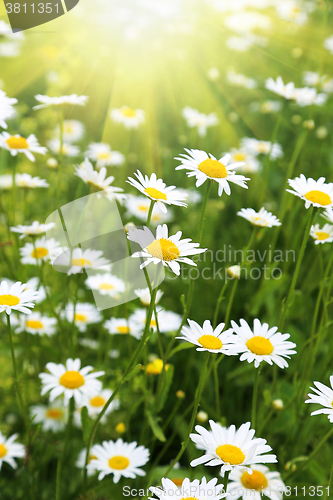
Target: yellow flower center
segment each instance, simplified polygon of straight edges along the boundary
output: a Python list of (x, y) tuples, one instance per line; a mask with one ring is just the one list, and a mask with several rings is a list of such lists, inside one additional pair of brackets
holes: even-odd
[(263, 142), (259, 142), (258, 144), (257, 142), (257, 150), (261, 153), (268, 153), (269, 151), (269, 145), (268, 145)]
[(125, 107), (122, 111), (123, 115), (127, 117), (131, 118), (136, 116), (136, 110), (134, 109), (129, 107)]
[(110, 284), (106, 283), (103, 283), (99, 285), (99, 289), (104, 290), (110, 290), (114, 289), (114, 286)]
[(92, 264), (89, 260), (81, 258), (79, 259), (72, 259), (72, 265), (75, 266), (83, 267), (85, 265), (92, 266)]
[(162, 238), (152, 242), (147, 248), (148, 253), (153, 257), (166, 261), (171, 261), (178, 258), (180, 254), (178, 247), (174, 243), (167, 239)]
[(46, 413), (46, 418), (53, 419), (57, 420), (62, 418), (63, 416), (63, 411), (60, 409), (50, 408)]
[(244, 161), (246, 159), (246, 155), (243, 153), (242, 153), (239, 152), (234, 154), (234, 159), (236, 162), (240, 161)]
[(100, 396), (94, 396), (90, 401), (90, 405), (94, 407), (104, 407), (104, 406), (106, 402), (104, 398)]
[(332, 201), (329, 195), (321, 191), (316, 190), (312, 190), (305, 194), (305, 198), (309, 201), (313, 203), (316, 203), (320, 205), (325, 206), (329, 205), (333, 202)]
[(90, 455), (88, 459), (88, 464), (93, 460), (97, 460), (97, 457), (94, 455)]
[(26, 326), (27, 328), (36, 329), (41, 329), (43, 326), (42, 322), (41, 322), (37, 320), (27, 320), (26, 322)]
[(85, 382), (84, 378), (79, 372), (75, 371), (66, 371), (60, 378), (59, 383), (68, 389), (77, 389), (82, 386)]
[(31, 256), (38, 259), (42, 258), (48, 255), (48, 253), (49, 253), (47, 249), (43, 247), (38, 247), (32, 251)]
[(104, 159), (108, 159), (111, 155), (111, 153), (109, 152), (100, 152), (99, 154), (98, 152), (97, 159), (101, 160)]
[(150, 323), (150, 327), (153, 328), (157, 326), (156, 320), (152, 319)]
[(76, 313), (75, 312), (75, 316), (74, 320), (77, 321), (86, 322), (87, 319), (85, 315), (84, 314)]
[(241, 482), (245, 488), (258, 491), (267, 488), (268, 484), (268, 483), (266, 476), (261, 472), (256, 470), (255, 469), (251, 475), (247, 472), (243, 473), (241, 477)]
[[(160, 375), (163, 369), (163, 363), (162, 359), (158, 359), (160, 358), (156, 359), (152, 362), (147, 364), (146, 369), (146, 373), (149, 375)], [(166, 365), (165, 368), (166, 372), (167, 371), (170, 365)]]
[(198, 340), (199, 342), (204, 348), (209, 349), (217, 350), (221, 349), (223, 345), (220, 339), (212, 335), (202, 335)]
[(11, 149), (27, 149), (30, 147), (29, 146), (26, 139), (25, 138), (20, 136), (21, 137), (12, 137), (8, 138), (6, 142)]
[(273, 351), (273, 346), (270, 340), (264, 337), (260, 336), (253, 336), (253, 337), (249, 339), (246, 343), (246, 345), (251, 352), (258, 355), (268, 355), (272, 353)]
[(0, 295), (0, 305), (5, 306), (16, 306), (20, 301), (18, 297), (11, 295)]
[(316, 235), (319, 240), (324, 240), (328, 239), (330, 235), (329, 234), (325, 232), (319, 231), (320, 232), (316, 232)]
[(144, 205), (139, 205), (138, 208), (138, 210), (146, 212), (148, 211), (148, 207)]
[(196, 497), (184, 497), (179, 500), (200, 500)]
[(2, 444), (0, 444), (0, 459), (4, 457), (7, 453), (7, 451), (6, 447)]
[(116, 432), (120, 434), (123, 434), (126, 430), (125, 424), (122, 422), (120, 422), (115, 428)]
[(129, 331), (129, 327), (125, 326), (118, 326), (117, 329), (119, 333), (124, 334), (128, 334), (130, 330)]
[(199, 164), (198, 169), (209, 177), (212, 178), (226, 178), (228, 174), (227, 170), (224, 164), (223, 164), (217, 160), (214, 160), (210, 158), (208, 158)]
[(226, 445), (219, 446), (216, 450), (216, 454), (220, 457), (223, 462), (228, 463), (231, 465), (238, 465), (243, 463), (245, 459), (245, 456), (241, 449), (235, 445), (225, 444)]
[(167, 196), (162, 192), (154, 188), (149, 188), (149, 187), (145, 189), (145, 193), (146, 193), (152, 198), (159, 200), (167, 200)]
[(109, 467), (116, 470), (122, 470), (126, 469), (129, 465), (130, 464), (129, 460), (125, 457), (121, 456), (115, 456), (110, 459), (109, 460)]

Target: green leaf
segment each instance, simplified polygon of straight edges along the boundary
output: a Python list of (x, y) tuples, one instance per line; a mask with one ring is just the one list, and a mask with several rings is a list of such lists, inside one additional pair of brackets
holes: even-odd
[(132, 369), (124, 379), (123, 382), (125, 382), (129, 380), (139, 373), (141, 370), (141, 364), (138, 364)]
[(81, 413), (81, 420), (83, 435), (83, 439), (86, 444), (88, 440), (90, 433), (90, 421), (88, 413), (88, 410), (86, 406), (84, 406), (81, 410), (80, 415)]
[(187, 342), (179, 345), (172, 350), (169, 357), (167, 358), (169, 359), (175, 354), (183, 350), (190, 349), (190, 348), (194, 348), (193, 344)]
[[(174, 368), (171, 364), (166, 371), (165, 374), (164, 387), (163, 387), (159, 398), (158, 403), (156, 410), (156, 413), (159, 413), (163, 408), (165, 404), (166, 399), (171, 386), (174, 372)], [(163, 374), (159, 375), (162, 377)]]
[(166, 441), (166, 438), (161, 428), (158, 423), (156, 418), (154, 417), (150, 411), (146, 411), (146, 413), (148, 420), (150, 426), (154, 435), (159, 441), (164, 442)]

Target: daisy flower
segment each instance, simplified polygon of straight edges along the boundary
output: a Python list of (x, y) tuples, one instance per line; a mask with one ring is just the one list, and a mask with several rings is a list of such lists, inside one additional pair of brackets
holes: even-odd
[(294, 195), (299, 197), (305, 201), (305, 207), (308, 208), (312, 205), (316, 207), (328, 208), (333, 206), (333, 183), (325, 183), (325, 177), (320, 177), (317, 181), (312, 178), (306, 178), (302, 173), (300, 176), (294, 179), (289, 179), (288, 182), (290, 186), (293, 190), (286, 190)]
[(41, 303), (46, 297), (46, 291), (44, 287), (45, 286), (40, 285), (40, 279), (37, 277), (33, 277), (26, 282), (25, 286), (25, 290), (29, 290), (35, 292), (36, 292), (35, 303)]
[[(87, 451), (85, 447), (79, 454), (77, 459), (75, 463), (75, 466), (80, 469), (84, 469), (86, 462), (86, 455)], [(93, 445), (90, 449), (90, 451), (88, 460), (88, 464), (92, 461), (90, 460), (96, 459), (95, 450), (95, 446), (97, 445)], [(86, 475), (91, 476), (93, 475), (97, 472), (94, 470), (88, 470)]]
[(251, 107), (251, 110), (261, 112), (262, 114), (275, 113), (279, 112), (281, 110), (282, 106), (281, 102), (279, 101), (265, 100), (267, 101), (265, 101), (261, 103), (252, 103), (250, 107)]
[(182, 162), (182, 164), (176, 167), (176, 170), (184, 169), (189, 170), (188, 177), (196, 176), (196, 187), (200, 186), (208, 179), (214, 179), (219, 185), (218, 195), (221, 196), (224, 190), (228, 196), (231, 192), (229, 182), (235, 183), (242, 187), (247, 188), (245, 181), (250, 180), (242, 175), (237, 175), (233, 169), (244, 166), (244, 162), (240, 162), (234, 163), (228, 166), (231, 156), (228, 154), (217, 160), (212, 154), (208, 155), (205, 151), (192, 149), (193, 150), (185, 149), (188, 154), (182, 154), (180, 158), (175, 158)]
[(241, 148), (242, 148), (249, 153), (256, 156), (260, 154), (269, 154), (270, 158), (273, 159), (281, 158), (283, 156), (283, 152), (280, 144), (276, 143), (273, 144), (269, 141), (261, 141), (254, 138), (248, 138), (246, 137), (241, 139)]
[(39, 94), (35, 96), (36, 100), (41, 103), (32, 109), (39, 109), (51, 106), (74, 105), (85, 106), (88, 100), (88, 96), (79, 96), (76, 94), (72, 94), (68, 96), (51, 97), (46, 95), (41, 95)]
[(333, 223), (333, 210), (331, 206), (330, 208), (326, 209), (326, 210), (322, 215), (323, 217), (332, 223)]
[[(146, 364), (145, 371), (147, 375), (159, 375), (162, 373), (164, 364), (163, 365), (163, 360), (159, 358), (155, 358), (154, 360)], [(170, 364), (166, 364), (165, 367), (165, 371), (169, 370)]]
[(18, 468), (16, 462), (13, 458), (25, 458), (25, 447), (21, 444), (13, 442), (18, 438), (18, 434), (14, 434), (7, 439), (3, 435), (0, 431), (0, 470), (4, 462), (10, 465), (14, 469)]
[(108, 273), (98, 274), (89, 276), (85, 282), (86, 285), (89, 289), (98, 291), (102, 295), (107, 295), (113, 297), (118, 295), (121, 293), (125, 292), (126, 287), (124, 281), (119, 278)]
[(287, 99), (288, 100), (294, 99), (295, 93), (295, 84), (292, 82), (287, 83), (289, 84), (284, 84), (283, 80), (281, 76), (278, 76), (275, 82), (273, 78), (268, 78), (265, 83), (266, 89), (270, 90), (276, 94), (281, 96)]
[[(76, 157), (80, 155), (80, 148), (77, 146), (73, 145), (70, 143), (63, 142), (61, 151), (64, 156), (72, 157)], [(60, 151), (61, 144), (60, 139), (56, 138), (48, 141), (48, 146), (51, 151), (59, 155)]]
[(124, 163), (125, 159), (124, 155), (120, 152), (111, 150), (109, 144), (101, 143), (92, 143), (88, 146), (88, 150), (85, 152), (85, 156), (94, 161), (96, 161), (96, 168), (99, 169), (106, 166), (120, 166)]
[(31, 314), (31, 310), (35, 305), (33, 301), (35, 300), (37, 293), (29, 290), (25, 290), (25, 285), (20, 282), (16, 282), (10, 286), (5, 280), (0, 283), (0, 313), (5, 311), (9, 316), (12, 311), (17, 311), (26, 314)]
[(190, 128), (197, 127), (198, 129), (198, 133), (201, 137), (205, 136), (207, 132), (207, 128), (217, 125), (219, 121), (217, 115), (214, 113), (206, 114), (202, 113), (195, 109), (190, 107), (185, 107), (182, 112), (182, 116), (186, 119), (187, 124)]
[(15, 232), (20, 234), (20, 239), (24, 238), (26, 236), (35, 236), (40, 235), (47, 232), (47, 231), (51, 229), (55, 226), (54, 222), (47, 224), (41, 224), (37, 221), (34, 221), (31, 225), (27, 226), (23, 225), (19, 225), (16, 227), (12, 227), (10, 228), (12, 232)]
[[(125, 201), (127, 211), (125, 215), (127, 217), (133, 216), (139, 219), (139, 220), (146, 221), (151, 203), (150, 199), (142, 196), (138, 196), (128, 195)], [(172, 219), (172, 215), (170, 210), (166, 213), (162, 211), (158, 204), (155, 203), (153, 209), (151, 220), (151, 224), (154, 225), (162, 224), (168, 222)]]
[(331, 224), (325, 224), (321, 229), (318, 223), (314, 225), (312, 225), (310, 232), (310, 236), (315, 240), (315, 244), (319, 245), (317, 244), (329, 243), (333, 242), (333, 225)]
[[(232, 148), (229, 152), (230, 158), (231, 163), (236, 163), (241, 162), (244, 164), (238, 170), (245, 173), (252, 173), (260, 171), (261, 165), (256, 156), (244, 150)], [(228, 153), (223, 153), (226, 154)]]
[(269, 328), (269, 324), (265, 323), (261, 324), (260, 320), (254, 318), (253, 331), (244, 319), (240, 319), (240, 327), (233, 321), (231, 321), (232, 329), (236, 334), (235, 343), (239, 350), (238, 352), (243, 354), (240, 357), (240, 361), (246, 360), (250, 363), (254, 361), (255, 368), (258, 368), (261, 362), (265, 361), (271, 365), (275, 362), (281, 369), (289, 366), (284, 358), (290, 358), (290, 355), (297, 353), (293, 350), (297, 344), (286, 340), (291, 336), (288, 333), (284, 334), (277, 332), (278, 327)]
[(74, 251), (67, 250), (60, 255), (57, 260), (57, 265), (68, 269), (67, 274), (69, 275), (81, 273), (87, 269), (96, 269), (101, 268), (110, 264), (110, 260), (103, 258), (103, 251), (98, 250), (88, 249), (83, 250), (79, 247), (72, 250)]
[(187, 203), (184, 203), (185, 196), (177, 191), (175, 186), (166, 186), (162, 179), (158, 179), (155, 173), (151, 174), (150, 178), (146, 175), (144, 176), (139, 170), (134, 174), (138, 180), (129, 177), (127, 182), (140, 191), (151, 200), (157, 203), (162, 212), (167, 212), (167, 209), (165, 205), (173, 205), (187, 207)]
[(0, 189), (5, 190), (11, 189), (13, 185), (13, 176), (10, 174), (3, 174), (5, 175), (0, 175)]
[(55, 332), (56, 319), (44, 316), (39, 312), (32, 312), (28, 318), (22, 314), (19, 319), (19, 325), (16, 331), (19, 333), (24, 331), (29, 333), (34, 334), (52, 336)]
[[(80, 121), (76, 120), (64, 120), (63, 125), (63, 141), (69, 143), (73, 143), (78, 141), (82, 139), (85, 130), (84, 126)], [(60, 127), (59, 126), (55, 129), (55, 133), (58, 139), (60, 135)]]
[(6, 132), (2, 132), (0, 135), (0, 148), (8, 149), (13, 157), (20, 153), (24, 153), (30, 161), (35, 162), (35, 156), (31, 153), (36, 153), (44, 155), (47, 153), (47, 148), (40, 146), (37, 139), (33, 133), (26, 138), (19, 135), (13, 135), (13, 136)]
[(324, 42), (324, 47), (328, 50), (333, 54), (333, 36), (329, 36), (331, 37), (326, 38)]
[(214, 353), (223, 353), (227, 355), (231, 355), (238, 354), (238, 351), (235, 345), (234, 335), (231, 329), (222, 332), (225, 326), (224, 322), (220, 324), (214, 330), (209, 320), (205, 320), (202, 327), (193, 320), (187, 319), (189, 326), (183, 326), (181, 332), (182, 336), (176, 338), (189, 342), (197, 346), (197, 351), (208, 351)]
[[(226, 493), (223, 492), (223, 485), (217, 485), (218, 478), (215, 478), (207, 482), (206, 478), (204, 476), (201, 482), (197, 479), (191, 482), (188, 478), (184, 478), (181, 485), (177, 485), (172, 479), (162, 478), (162, 487), (149, 487), (150, 490), (156, 497), (149, 497), (149, 500), (155, 500), (157, 496), (158, 500), (173, 500), (177, 498), (185, 499), (194, 498), (197, 500), (219, 500), (226, 497)], [(190, 492), (191, 497), (187, 497)]]
[[(138, 332), (140, 332), (140, 338), (141, 336), (146, 324), (147, 314), (147, 310), (145, 309), (137, 308), (134, 313), (130, 315), (129, 320), (129, 324), (133, 328)], [(150, 327), (155, 333), (157, 330), (157, 325), (156, 320), (155, 313), (153, 313), (150, 323)]]
[(190, 438), (195, 444), (199, 444), (206, 453), (201, 457), (192, 461), (190, 465), (193, 467), (203, 464), (210, 466), (222, 466), (221, 471), (222, 476), (226, 472), (236, 469), (251, 472), (250, 466), (253, 464), (268, 463), (273, 463), (277, 462), (276, 456), (272, 454), (267, 454), (273, 449), (266, 444), (266, 440), (259, 438), (254, 438), (255, 430), (250, 429), (251, 425), (250, 422), (241, 425), (237, 431), (234, 425), (225, 428), (211, 420), (210, 421), (211, 432), (198, 424), (195, 428), (198, 434), (190, 434)]
[(30, 407), (30, 414), (32, 419), (33, 417), (33, 422), (37, 424), (41, 423), (44, 431), (60, 432), (66, 427), (67, 415), (67, 409), (63, 405), (61, 399), (56, 399), (53, 403), (46, 406), (44, 405), (38, 405)]
[(294, 98), (296, 102), (299, 106), (303, 107), (311, 105), (317, 105), (321, 106), (321, 105), (325, 104), (328, 97), (326, 93), (317, 93), (317, 90), (314, 88), (305, 87), (303, 88), (295, 89), (295, 93)]
[(312, 8), (310, 2), (306, 2), (306, 3), (293, 0), (285, 0), (275, 5), (278, 14), (281, 18), (285, 20), (299, 25), (303, 25), (307, 22), (308, 18), (307, 12), (311, 12)]
[(143, 251), (136, 252), (132, 254), (132, 258), (148, 258), (140, 265), (140, 269), (142, 269), (151, 263), (157, 264), (162, 263), (164, 267), (169, 267), (176, 275), (180, 275), (180, 263), (185, 263), (194, 266), (198, 265), (186, 256), (204, 253), (207, 249), (199, 249), (199, 243), (192, 243), (190, 239), (180, 240), (182, 233), (180, 230), (174, 235), (169, 237), (167, 225), (164, 224), (163, 226), (159, 225), (156, 231), (156, 238), (146, 226), (143, 230), (135, 229), (131, 229), (128, 233), (128, 239), (139, 244)]
[[(109, 389), (104, 389), (99, 392), (91, 396), (85, 398), (82, 406), (86, 406), (88, 410), (89, 416), (94, 419), (103, 409), (105, 405), (109, 399), (112, 395), (112, 391)], [(101, 421), (106, 421), (104, 417), (114, 410), (119, 408), (119, 399), (114, 399), (107, 409)]]
[(25, 173), (21, 174), (16, 174), (15, 178), (15, 182), (16, 186), (23, 188), (29, 189), (32, 188), (40, 188), (49, 187), (49, 186), (48, 182), (44, 179), (40, 179), (39, 177), (33, 177), (29, 174)]
[(87, 467), (88, 470), (95, 470), (100, 471), (98, 478), (101, 481), (107, 474), (113, 474), (113, 482), (117, 484), (122, 476), (133, 479), (137, 476), (145, 476), (146, 473), (140, 467), (144, 466), (149, 461), (149, 450), (143, 446), (137, 446), (137, 442), (125, 443), (120, 437), (116, 442), (112, 441), (103, 441), (102, 445), (96, 445), (94, 448), (94, 452), (96, 459), (91, 460)]
[(327, 414), (329, 421), (333, 424), (333, 374), (330, 378), (330, 383), (331, 387), (326, 386), (320, 382), (314, 381), (315, 388), (311, 387), (310, 389), (316, 394), (309, 393), (308, 395), (310, 399), (306, 400), (305, 403), (313, 403), (321, 405), (323, 408), (313, 411), (311, 415), (323, 414)]
[(95, 191), (98, 192), (100, 191), (105, 193), (109, 200), (116, 199), (121, 203), (126, 197), (123, 193), (122, 195), (123, 189), (117, 187), (111, 186), (114, 180), (113, 176), (106, 177), (107, 171), (105, 167), (101, 167), (99, 171), (94, 170), (93, 165), (89, 161), (87, 157), (81, 165), (75, 167), (75, 175), (82, 179), (83, 181)]
[(60, 244), (53, 238), (48, 239), (44, 236), (35, 240), (35, 244), (28, 242), (25, 245), (25, 246), (19, 249), (21, 257), (21, 263), (26, 264), (36, 265), (42, 261), (46, 262), (51, 261), (56, 257), (61, 250)]
[[(151, 300), (151, 296), (149, 288), (144, 288), (146, 289), (138, 289), (134, 290), (135, 295), (137, 295), (144, 306), (149, 307)], [(155, 305), (159, 303), (160, 300), (163, 295), (163, 291), (158, 290), (156, 296), (155, 301)]]
[(271, 472), (269, 468), (263, 465), (255, 464), (257, 465), (251, 465), (252, 474), (235, 469), (230, 473), (228, 486), (227, 487), (227, 500), (242, 498), (243, 500), (247, 500), (250, 498), (254, 500), (262, 500), (262, 494), (272, 500), (282, 500), (283, 496), (283, 493), (287, 491), (285, 485), (281, 479), (280, 473), (276, 471)]
[(257, 83), (254, 79), (246, 77), (246, 76), (240, 73), (236, 73), (235, 71), (228, 71), (227, 76), (227, 81), (232, 84), (236, 86), (245, 88), (249, 89), (253, 89), (257, 87)]
[(15, 98), (9, 98), (3, 90), (0, 90), (0, 127), (7, 129), (7, 125), (6, 120), (10, 119), (14, 117), (15, 117), (16, 113), (15, 108), (14, 110), (13, 105), (17, 103), (19, 101)]
[(76, 404), (80, 407), (85, 396), (93, 396), (102, 390), (102, 383), (97, 378), (105, 374), (104, 370), (92, 373), (93, 367), (89, 366), (80, 369), (82, 363), (78, 358), (74, 360), (70, 358), (66, 360), (66, 365), (53, 363), (54, 362), (47, 363), (46, 368), (51, 373), (43, 373), (39, 374), (42, 384), (41, 396), (43, 396), (50, 391), (49, 400), (53, 401), (62, 394), (64, 394), (64, 405), (68, 406), (69, 400), (74, 397)]
[(102, 319), (102, 315), (93, 304), (89, 303), (77, 303), (75, 307), (75, 314), (74, 311), (74, 304), (67, 304), (67, 305), (63, 314), (68, 322), (72, 323), (74, 319), (74, 324), (76, 325), (80, 332), (86, 332), (88, 324), (99, 323)]
[(251, 208), (247, 209), (243, 208), (236, 214), (244, 218), (248, 221), (255, 226), (262, 227), (268, 227), (270, 228), (274, 226), (279, 226), (282, 224), (277, 217), (270, 212), (269, 212), (263, 207), (257, 212)]
[[(108, 330), (109, 334), (113, 335), (116, 334), (126, 335), (128, 334), (139, 340), (142, 336), (142, 328), (135, 323), (131, 320), (127, 320), (123, 318), (111, 318), (105, 322), (103, 326)], [(156, 327), (156, 321), (155, 324)]]
[(129, 129), (134, 128), (138, 128), (145, 120), (145, 111), (138, 109), (134, 109), (127, 106), (123, 106), (120, 108), (116, 108), (111, 110), (110, 116), (113, 121), (118, 123), (122, 123), (125, 127)]

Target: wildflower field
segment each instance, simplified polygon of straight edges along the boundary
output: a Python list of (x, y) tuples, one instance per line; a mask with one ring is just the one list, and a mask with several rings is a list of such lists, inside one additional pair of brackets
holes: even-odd
[(46, 24), (13, 33), (7, 14), (24, 3), (1, 2), (0, 15), (0, 500), (119, 500), (123, 499), (182, 500), (333, 498), (333, 290), (333, 3), (329, 0), (81, 0), (70, 12)]

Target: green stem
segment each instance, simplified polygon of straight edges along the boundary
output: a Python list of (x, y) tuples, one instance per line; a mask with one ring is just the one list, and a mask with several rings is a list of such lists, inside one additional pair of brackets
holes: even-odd
[[(268, 154), (264, 163), (263, 175), (264, 181), (265, 186), (262, 192), (261, 200), (259, 206), (262, 206), (268, 189), (269, 168), (271, 161), (271, 154)], [(284, 116), (283, 110), (280, 111), (279, 117), (276, 121), (270, 141), (272, 145), (272, 148), (275, 142), (279, 129), (283, 119), (283, 114)]]
[(151, 224), (151, 219), (154, 206), (156, 202), (153, 200), (151, 200), (151, 201), (147, 217), (147, 221), (146, 224), (149, 228), (150, 222)]
[(218, 366), (213, 360), (213, 370), (214, 378), (215, 392), (216, 406), (216, 410), (218, 419), (219, 421), (221, 416), (220, 403), (220, 394), (219, 383), (218, 370)]
[(292, 475), (296, 472), (301, 472), (309, 463), (333, 434), (333, 429), (330, 429), (330, 430), (323, 438), (315, 449), (304, 462), (302, 462), (300, 466), (294, 471), (292, 471), (284, 478), (284, 482), (287, 483), (287, 482)]
[(74, 397), (71, 397), (69, 404), (69, 410), (65, 436), (64, 445), (62, 456), (58, 459), (56, 479), (56, 485), (55, 500), (61, 500), (61, 481), (62, 467), (64, 462), (66, 458), (68, 448), (71, 432), (73, 417), (74, 410), (75, 408), (75, 404)]
[(15, 386), (21, 412), (22, 412), (25, 423), (28, 439), (30, 445), (30, 423), (26, 407), (25, 406), (18, 377), (17, 365), (16, 360), (14, 347), (13, 340), (11, 324), (10, 319), (10, 315), (6, 314), (7, 318), (7, 325), (9, 334), (10, 342), (11, 355), (14, 374)]
[[(196, 239), (196, 242), (200, 245), (202, 237), (204, 224), (207, 205), (208, 200), (212, 182), (207, 180), (205, 192), (204, 197), (202, 204), (201, 214), (200, 218), (198, 231)], [(182, 327), (185, 323), (188, 317), (190, 311), (193, 295), (194, 288), (194, 284), (195, 280), (191, 277), (189, 286), (188, 295), (184, 312), (182, 322), (177, 333), (178, 335)]]
[(260, 369), (259, 367), (255, 369), (254, 383), (253, 394), (252, 405), (251, 426), (254, 430), (256, 427), (257, 407), (258, 388), (259, 378), (259, 373)]
[(205, 356), (204, 363), (202, 368), (198, 386), (196, 392), (193, 410), (191, 420), (188, 428), (187, 435), (184, 442), (183, 442), (180, 450), (176, 457), (170, 465), (164, 475), (164, 477), (168, 477), (169, 474), (176, 464), (180, 459), (184, 453), (190, 439), (190, 434), (192, 431), (197, 413), (204, 384), (210, 353), (208, 351)]
[(139, 357), (143, 348), (146, 344), (149, 338), (150, 332), (150, 325), (153, 312), (155, 304), (156, 295), (157, 291), (157, 286), (152, 292), (150, 304), (147, 314), (146, 323), (144, 331), (141, 339), (139, 344), (130, 361), (122, 377), (116, 386), (112, 394), (109, 399), (104, 406), (102, 411), (98, 415), (95, 421), (88, 439), (86, 455), (85, 465), (83, 473), (84, 475), (84, 486), (86, 486), (87, 478), (87, 467), (89, 456), (90, 451), (94, 438), (97, 428), (100, 422), (113, 400), (114, 400), (126, 378), (130, 372), (135, 363)]
[(304, 254), (310, 232), (311, 227), (315, 216), (316, 215), (316, 211), (313, 206), (310, 209), (310, 213), (304, 235), (299, 254), (294, 273), (288, 294), (286, 299), (282, 307), (280, 319), (279, 324), (279, 330), (283, 331), (284, 324), (287, 313), (290, 306), (290, 302), (294, 292), (300, 269)]
[(62, 174), (63, 150), (63, 130), (64, 120), (63, 111), (61, 108), (59, 111), (59, 116), (60, 138), (60, 147), (58, 157), (58, 167), (57, 188), (57, 196), (56, 198), (57, 204), (58, 209), (59, 207), (61, 188)]
[(217, 325), (217, 322), (220, 304), (224, 297), (224, 295), (228, 282), (226, 279), (225, 282), (218, 297), (218, 298), (215, 309), (213, 320), (213, 328), (215, 329)]
[(330, 476), (328, 487), (327, 493), (324, 500), (328, 500), (329, 498), (329, 494), (330, 490), (332, 493), (333, 489), (333, 464), (332, 464)]
[(226, 471), (228, 472), (225, 472), (223, 480), (223, 484), (224, 492), (228, 491), (227, 490), (228, 483), (230, 472), (231, 471)]

